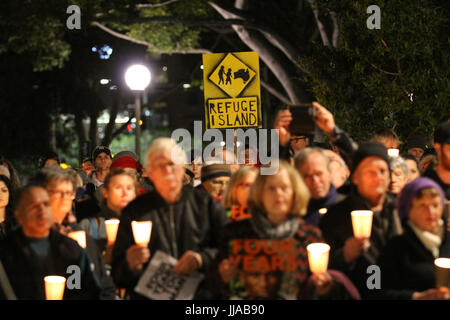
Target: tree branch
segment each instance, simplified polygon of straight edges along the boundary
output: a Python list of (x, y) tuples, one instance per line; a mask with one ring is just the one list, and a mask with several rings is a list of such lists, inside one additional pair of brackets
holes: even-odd
[(287, 105), (293, 105), (293, 103), (286, 97), (280, 92), (272, 86), (266, 82), (260, 79), (260, 83), (262, 87), (268, 91), (268, 92), (279, 100), (283, 103)]
[[(113, 30), (100, 23), (94, 20), (91, 24), (94, 26), (98, 27), (104, 31), (118, 38), (132, 42), (138, 44), (146, 46), (150, 46), (150, 43), (145, 41), (136, 39), (126, 35)], [(197, 49), (192, 49), (182, 50), (177, 48), (177, 49), (169, 51), (157, 50), (152, 50), (156, 53), (161, 53), (159, 54), (166, 53), (170, 53), (175, 54), (173, 53), (184, 54), (200, 54), (211, 53), (211, 51), (210, 50), (201, 48)]]
[(135, 43), (146, 46), (149, 46), (150, 44), (148, 42), (140, 40), (130, 37), (118, 32), (111, 29), (100, 23), (96, 21), (92, 21), (94, 22), (91, 22), (91, 25), (95, 26), (112, 35), (118, 38), (122, 39)]
[(150, 4), (145, 3), (143, 4), (137, 4), (136, 7), (139, 8), (154, 8), (158, 7), (165, 6), (178, 1), (179, 0), (170, 0), (162, 3)]
[[(260, 57), (279, 81), (283, 87), (292, 103), (299, 103), (300, 101), (294, 84), (292, 80), (292, 76), (290, 75), (289, 70), (282, 65), (280, 59), (277, 59), (277, 54), (272, 46), (258, 37), (258, 34), (250, 34), (248, 30), (242, 26), (234, 25), (232, 27), (240, 39), (253, 51), (258, 52)], [(237, 19), (236, 15), (218, 5), (213, 0), (208, 2), (224, 19)], [(264, 38), (264, 40), (268, 40)]]
[[(254, 29), (262, 33), (267, 40), (273, 45), (282, 51), (285, 56), (295, 65), (297, 65), (298, 58), (300, 55), (298, 51), (287, 41), (285, 39), (269, 28), (249, 22), (249, 18), (245, 15), (243, 11), (229, 8), (225, 8), (222, 4), (217, 3), (217, 1), (210, 1), (209, 3), (221, 8), (234, 16), (234, 20), (241, 19), (245, 22), (244, 26), (250, 29)], [(238, 0), (235, 4), (241, 8), (245, 6), (245, 1)], [(230, 22), (230, 19), (227, 19), (226, 22)]]
[(315, 0), (308, 0), (308, 1), (310, 4), (313, 11), (316, 23), (321, 36), (322, 41), (324, 45), (325, 46), (329, 46), (330, 44), (325, 28), (321, 21), (319, 19), (319, 12), (315, 4)]
[(338, 47), (339, 29), (336, 13), (334, 11), (330, 11), (329, 13), (333, 24), (332, 43), (333, 47), (336, 48)]
[(364, 61), (365, 61), (374, 68), (379, 71), (386, 74), (395, 76), (399, 76), (401, 74), (397, 73), (394, 73), (386, 71), (378, 67), (370, 62), (366, 59), (364, 57)]

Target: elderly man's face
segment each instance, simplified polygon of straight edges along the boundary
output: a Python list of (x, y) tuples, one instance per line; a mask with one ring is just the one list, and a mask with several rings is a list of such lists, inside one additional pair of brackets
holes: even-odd
[(25, 194), (20, 202), (15, 214), (18, 221), (21, 225), (24, 233), (27, 237), (40, 238), (48, 236), (51, 227), (54, 222), (50, 203), (50, 199), (45, 189), (40, 187), (36, 187), (31, 189)]
[(180, 194), (183, 184), (183, 178), (185, 171), (185, 167), (183, 163), (178, 164), (173, 161), (171, 156), (172, 154), (172, 149), (168, 149), (158, 153), (151, 158), (147, 160), (148, 166), (148, 173), (149, 177), (153, 182), (156, 189), (161, 196), (168, 202), (175, 202)]
[(317, 152), (312, 152), (307, 158), (305, 162), (299, 169), (299, 171), (305, 182), (310, 192), (313, 199), (320, 199), (325, 197), (328, 193), (330, 188), (331, 180), (331, 175), (327, 166), (326, 160), (321, 154)]
[(208, 193), (215, 197), (221, 197), (226, 187), (230, 180), (230, 177), (224, 176), (222, 177), (218, 177), (208, 180), (203, 183), (204, 187)]

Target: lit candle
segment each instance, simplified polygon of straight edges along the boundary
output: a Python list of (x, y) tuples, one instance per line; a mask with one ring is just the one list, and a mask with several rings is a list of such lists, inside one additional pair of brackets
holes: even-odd
[(322, 208), (318, 210), (319, 214), (323, 215), (327, 213), (327, 208)]
[(72, 238), (73, 240), (77, 241), (80, 247), (85, 248), (86, 248), (86, 235), (85, 231), (76, 231), (68, 233), (68, 237)]
[(307, 246), (308, 259), (311, 272), (314, 273), (322, 273), (327, 271), (330, 247), (328, 244), (322, 243), (312, 243)]
[(105, 221), (106, 231), (107, 235), (108, 245), (113, 245), (115, 242), (117, 234), (119, 223), (120, 221), (117, 219), (111, 219)]
[(437, 288), (445, 287), (450, 288), (450, 259), (448, 258), (439, 258), (434, 260), (434, 262), (436, 270), (436, 282)]
[(373, 212), (369, 210), (356, 210), (351, 212), (351, 216), (354, 235), (356, 238), (365, 239), (370, 238), (372, 226)]
[(395, 149), (391, 148), (387, 150), (389, 158), (390, 157), (398, 157), (399, 155), (399, 149)]
[(66, 280), (66, 278), (61, 276), (46, 276), (45, 278), (44, 276), (45, 288), (46, 300), (62, 300), (63, 298)]
[(152, 222), (150, 221), (132, 221), (132, 227), (134, 239), (136, 243), (136, 244), (140, 245), (144, 247), (147, 247), (150, 240), (152, 227)]

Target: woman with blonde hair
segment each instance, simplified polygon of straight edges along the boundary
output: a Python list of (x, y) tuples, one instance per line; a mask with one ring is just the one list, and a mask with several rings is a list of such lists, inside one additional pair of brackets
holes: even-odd
[(259, 173), (258, 168), (247, 166), (242, 167), (232, 175), (222, 198), (222, 205), (228, 210), (227, 215), (233, 219), (231, 220), (237, 220), (233, 218), (233, 209), (238, 207), (242, 209), (246, 208), (251, 186), (252, 186)]
[[(249, 299), (272, 299), (276, 298), (289, 299), (311, 298), (315, 296), (327, 297), (336, 293), (335, 289), (341, 288), (328, 272), (325, 272), (311, 276), (308, 266), (306, 246), (311, 243), (323, 241), (320, 230), (314, 226), (306, 225), (301, 218), (305, 215), (310, 195), (307, 187), (296, 170), (285, 161), (279, 161), (278, 170), (274, 175), (258, 175), (250, 191), (248, 206), (251, 215), (249, 219), (233, 222), (225, 226), (220, 235), (218, 263), (218, 271), (221, 281), (222, 295), (229, 298), (236, 293), (230, 291), (230, 283), (238, 280), (246, 286), (244, 292), (240, 292), (239, 297)], [(248, 240), (253, 241), (271, 242), (270, 246), (256, 253), (258, 247), (243, 245)], [(238, 249), (245, 250), (247, 255), (242, 259), (230, 256), (230, 247), (235, 255)], [(281, 251), (290, 250), (290, 255), (286, 252), (277, 253), (275, 243), (285, 243)], [(289, 276), (283, 272), (291, 268)], [(260, 264), (255, 268), (250, 261)], [(270, 261), (267, 265), (261, 264), (261, 261)], [(289, 260), (283, 260), (287, 254)], [(269, 266), (268, 270), (264, 270), (264, 266)], [(247, 272), (246, 268), (250, 268), (252, 272)], [(269, 253), (274, 255), (272, 256), (266, 257)]]

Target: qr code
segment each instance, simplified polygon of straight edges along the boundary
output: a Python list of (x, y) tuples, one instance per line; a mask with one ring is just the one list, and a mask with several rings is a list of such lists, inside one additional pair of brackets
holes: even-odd
[(172, 300), (176, 298), (185, 282), (186, 282), (186, 277), (180, 276), (176, 274), (173, 270), (173, 265), (166, 263), (161, 263), (153, 276), (149, 280), (146, 286), (149, 290), (151, 290), (154, 294), (168, 296), (168, 299)]

